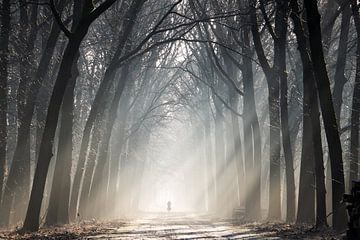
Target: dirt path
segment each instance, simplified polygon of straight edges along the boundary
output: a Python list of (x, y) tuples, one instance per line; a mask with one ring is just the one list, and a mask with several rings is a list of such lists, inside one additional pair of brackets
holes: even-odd
[(208, 218), (195, 215), (173, 214), (166, 214), (164, 213), (125, 223), (121, 228), (109, 228), (107, 232), (88, 237), (87, 239), (169, 239), (262, 239), (281, 239), (277, 237), (270, 237), (275, 233), (271, 232), (254, 233), (251, 228), (237, 227), (228, 222), (219, 221), (215, 223), (211, 222)]
[(341, 239), (340, 235), (334, 233), (329, 229), (325, 229), (321, 231), (313, 231), (310, 226), (297, 226), (280, 223), (276, 224), (270, 223), (241, 225), (232, 223), (228, 221), (212, 220), (208, 217), (194, 214), (159, 213), (157, 214), (148, 214), (144, 217), (139, 218), (135, 220), (126, 220), (107, 222), (88, 222), (57, 227), (47, 228), (42, 228), (39, 232), (20, 235), (15, 232), (4, 231), (0, 233), (0, 240), (5, 239), (35, 239), (39, 240), (74, 239), (104, 240), (129, 239), (222, 239), (313, 239)]

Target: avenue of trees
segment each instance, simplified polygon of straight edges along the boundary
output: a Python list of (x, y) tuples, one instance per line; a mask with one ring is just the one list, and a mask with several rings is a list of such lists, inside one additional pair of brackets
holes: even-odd
[[(161, 164), (151, 157), (163, 130), (171, 128), (173, 122), (181, 122), (189, 128), (182, 131), (188, 132), (194, 178), (186, 181), (196, 183), (197, 189), (188, 191), (194, 196), (193, 209), (228, 218), (245, 209), (241, 221), (249, 222), (264, 220), (314, 224), (317, 228), (331, 225), (336, 231), (346, 228), (347, 218), (342, 198), (351, 186), (351, 181), (358, 178), (360, 101), (360, 14), (358, 1), (354, 0), (61, 0), (1, 0), (0, 5), (0, 228), (20, 227), (22, 231), (37, 231), (41, 225), (53, 226), (82, 220), (119, 218), (138, 212), (143, 193), (144, 176), (151, 175), (151, 166)], [(184, 162), (187, 155), (181, 153), (176, 164)]]

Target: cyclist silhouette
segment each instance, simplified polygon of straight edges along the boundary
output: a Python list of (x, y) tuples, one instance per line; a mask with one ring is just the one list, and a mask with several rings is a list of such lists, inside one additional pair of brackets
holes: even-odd
[(171, 201), (168, 201), (167, 204), (167, 211), (170, 212), (171, 210)]

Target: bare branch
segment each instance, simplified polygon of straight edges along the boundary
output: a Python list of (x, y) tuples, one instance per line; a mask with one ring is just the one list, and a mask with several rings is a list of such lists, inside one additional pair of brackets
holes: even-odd
[(51, 10), (57, 23), (58, 24), (60, 29), (64, 32), (64, 33), (69, 39), (72, 35), (72, 33), (67, 29), (65, 25), (61, 19), (61, 17), (57, 10), (55, 5), (54, 0), (50, 0), (50, 4), (49, 2), (50, 8)]

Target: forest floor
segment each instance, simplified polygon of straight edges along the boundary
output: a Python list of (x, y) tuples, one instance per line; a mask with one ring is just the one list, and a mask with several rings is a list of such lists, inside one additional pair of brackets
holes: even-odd
[(110, 240), (117, 239), (335, 239), (343, 239), (342, 235), (334, 232), (329, 229), (324, 229), (320, 231), (316, 231), (310, 226), (298, 226), (281, 223), (266, 223), (238, 224), (233, 222), (218, 220), (210, 220), (209, 217), (189, 214), (163, 213), (149, 215), (135, 220), (127, 220), (107, 222), (100, 222), (92, 221), (59, 227), (47, 228), (42, 228), (39, 232), (20, 235), (13, 231), (0, 231), (0, 239), (37, 239), (41, 240), (54, 239), (87, 239), (91, 240), (110, 239)]

